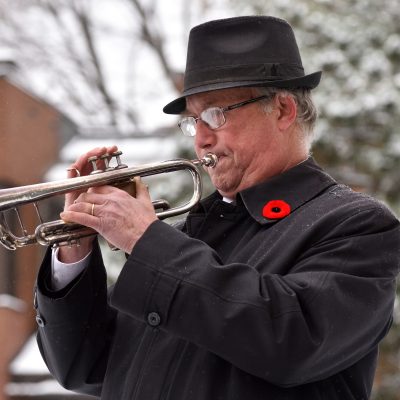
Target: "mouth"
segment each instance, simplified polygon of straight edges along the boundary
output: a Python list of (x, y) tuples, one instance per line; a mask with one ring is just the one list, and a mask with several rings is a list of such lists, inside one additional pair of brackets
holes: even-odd
[(217, 156), (218, 160), (219, 160), (226, 157), (226, 154), (220, 153), (213, 153)]
[(207, 169), (210, 173), (212, 171), (210, 170), (218, 169), (218, 167), (220, 164), (227, 156), (225, 153), (222, 153), (211, 151), (207, 153), (206, 152), (203, 156), (202, 154), (203, 159), (206, 155), (211, 153), (212, 154), (216, 156), (218, 161), (217, 162), (215, 165), (210, 168), (208, 166)]
[(226, 154), (217, 154), (218, 160), (218, 162), (220, 162), (228, 157)]
[(224, 154), (221, 154), (215, 153), (218, 159), (218, 160), (215, 166), (211, 168), (208, 168), (207, 171), (210, 175), (215, 175), (215, 174), (219, 175), (224, 169), (225, 161), (227, 158), (228, 157)]

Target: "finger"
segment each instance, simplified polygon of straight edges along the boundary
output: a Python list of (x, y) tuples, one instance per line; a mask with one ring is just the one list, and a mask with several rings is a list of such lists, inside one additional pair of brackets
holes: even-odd
[(88, 158), (93, 157), (91, 156), (96, 156), (98, 157), (105, 152), (106, 152), (106, 147), (99, 147), (91, 150), (85, 153), (80, 155), (70, 167), (71, 169), (75, 169), (79, 170), (81, 175), (88, 175), (92, 171), (92, 167), (90, 163), (88, 163)]
[[(80, 207), (86, 203), (90, 204), (94, 203), (98, 205), (101, 205), (105, 203), (109, 199), (109, 195), (105, 195), (96, 193), (92, 193), (84, 192), (79, 195), (70, 207), (75, 206), (79, 206)], [(81, 210), (81, 208), (77, 208), (75, 207), (74, 210), (77, 211)]]
[(99, 170), (104, 169), (104, 161), (99, 158), (102, 156), (110, 152), (115, 152), (118, 148), (115, 146), (108, 147), (102, 146), (104, 147), (98, 147), (91, 150), (83, 154), (75, 161), (74, 166), (79, 169), (82, 173), (82, 175), (88, 175), (93, 171), (93, 167), (92, 163), (89, 163), (88, 160), (91, 157), (97, 157), (100, 159), (96, 161), (96, 166)]
[(138, 200), (142, 200), (149, 201), (151, 202), (151, 198), (149, 193), (148, 186), (145, 184), (143, 182), (140, 178), (141, 177), (137, 177), (136, 179), (135, 177), (136, 189), (136, 197)]
[(97, 147), (92, 149), (87, 152), (80, 155), (77, 159), (74, 164), (81, 166), (85, 165), (87, 163), (87, 159), (90, 157), (95, 156), (100, 156), (105, 153), (107, 152), (107, 148), (104, 146), (102, 147)]
[[(107, 159), (109, 163), (112, 157), (111, 154), (117, 151), (118, 149), (119, 148), (115, 145), (112, 146), (106, 147), (103, 148), (106, 149), (100, 153), (102, 154), (98, 154), (99, 160), (97, 160), (96, 165), (99, 170), (104, 170), (108, 167), (108, 163), (106, 164), (105, 160)], [(101, 156), (105, 156), (106, 155), (108, 156), (105, 158)]]
[(87, 193), (102, 194), (109, 194), (114, 192), (117, 193), (121, 191), (121, 189), (111, 185), (101, 185), (103, 186), (98, 186), (89, 188), (87, 192)]
[(94, 202), (100, 204), (104, 203), (112, 197), (121, 195), (121, 189), (108, 185), (103, 186), (88, 188), (88, 191), (81, 193), (75, 202)]
[(73, 164), (71, 166), (67, 168), (67, 178), (73, 178), (81, 176), (80, 170)]
[[(117, 151), (118, 147), (114, 145), (107, 147), (106, 146), (94, 148), (85, 153), (78, 157), (76, 161), (67, 169), (67, 178), (73, 178), (79, 175), (87, 175), (91, 173), (93, 169), (92, 165), (88, 162), (88, 158), (94, 156), (99, 157), (104, 154)], [(86, 192), (83, 189), (72, 192), (66, 194), (65, 205), (66, 210), (70, 205), (78, 200), (80, 194)], [(103, 161), (100, 162), (104, 165)]]
[[(93, 167), (92, 163), (88, 161), (89, 158), (94, 157), (98, 157), (98, 160), (96, 162), (96, 168), (100, 170), (105, 169), (105, 164), (104, 159), (101, 159), (102, 156), (106, 154), (111, 154), (117, 151), (118, 147), (114, 144), (113, 146), (105, 147), (106, 146), (94, 148), (78, 157), (78, 159), (67, 169), (68, 173), (68, 178), (74, 177), (82, 175), (88, 175), (93, 171)], [(107, 158), (110, 160), (111, 156)]]
[[(88, 171), (84, 169), (87, 163), (87, 158), (91, 156), (91, 154), (95, 154), (105, 150), (105, 148), (95, 148), (86, 153), (82, 155), (72, 164), (67, 168), (67, 178), (73, 178), (84, 175), (88, 175)], [(78, 190), (66, 194), (66, 207), (73, 203), (82, 191), (83, 190)]]
[(60, 212), (60, 217), (63, 221), (67, 222), (71, 222), (86, 226), (92, 228), (96, 230), (98, 223), (98, 218), (94, 216), (93, 217), (90, 213), (73, 211), (68, 210), (61, 213)]
[(119, 148), (115, 145), (111, 146), (107, 148), (107, 153), (111, 154), (117, 151), (118, 149)]
[[(77, 190), (75, 191), (66, 193), (65, 198), (65, 208), (66, 208), (71, 204), (72, 204), (82, 191), (81, 190)], [(81, 176), (81, 172), (77, 166), (75, 165), (77, 164), (72, 164), (67, 170), (67, 179), (74, 178)]]
[(86, 202), (80, 201), (82, 202), (75, 202), (68, 207), (64, 212), (70, 212), (84, 213), (89, 214), (94, 216), (94, 212), (96, 207), (100, 207), (101, 205), (102, 204), (88, 201), (84, 201)]

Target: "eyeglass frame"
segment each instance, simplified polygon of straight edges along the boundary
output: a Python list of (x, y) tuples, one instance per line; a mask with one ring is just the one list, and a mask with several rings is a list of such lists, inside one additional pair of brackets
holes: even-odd
[(274, 97), (270, 95), (263, 95), (260, 96), (224, 107), (209, 107), (202, 111), (202, 113), (208, 109), (215, 108), (221, 110), (223, 118), (223, 123), (218, 126), (214, 128), (210, 127), (208, 123), (200, 118), (202, 117), (187, 116), (181, 119), (178, 123), (178, 125), (184, 135), (185, 136), (195, 137), (196, 133), (194, 135), (186, 134), (182, 127), (183, 121), (192, 120), (194, 121), (194, 126), (198, 125), (197, 124), (198, 120), (200, 120), (207, 125), (209, 129), (214, 130), (218, 129), (226, 123), (226, 119), (225, 112), (235, 109), (239, 108), (248, 104), (254, 103), (261, 100)]

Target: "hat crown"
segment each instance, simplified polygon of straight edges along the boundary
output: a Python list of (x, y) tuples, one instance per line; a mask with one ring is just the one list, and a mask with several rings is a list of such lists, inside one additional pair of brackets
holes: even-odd
[(261, 64), (293, 64), (302, 68), (301, 58), (292, 28), (286, 21), (274, 17), (264, 16), (248, 16), (211, 21), (194, 27), (190, 32), (187, 57), (185, 78), (193, 70), (227, 67), (233, 68), (238, 65)]

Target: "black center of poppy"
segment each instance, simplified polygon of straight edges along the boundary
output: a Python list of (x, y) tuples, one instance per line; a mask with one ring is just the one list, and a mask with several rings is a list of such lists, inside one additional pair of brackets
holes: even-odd
[(277, 213), (281, 212), (281, 209), (278, 207), (273, 207), (272, 210), (272, 212)]

